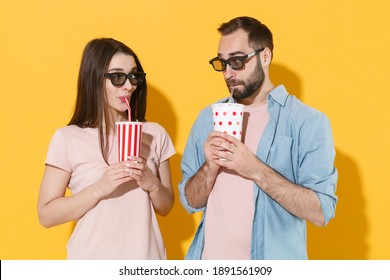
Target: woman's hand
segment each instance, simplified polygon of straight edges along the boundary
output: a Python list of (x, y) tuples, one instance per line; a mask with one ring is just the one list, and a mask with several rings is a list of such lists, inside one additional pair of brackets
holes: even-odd
[(126, 172), (128, 172), (129, 177), (136, 181), (139, 186), (144, 190), (150, 192), (158, 188), (159, 188), (161, 182), (153, 173), (149, 167), (144, 159), (139, 157), (132, 156), (128, 157), (128, 161), (126, 161)]
[(157, 214), (164, 216), (169, 213), (173, 206), (174, 201), (174, 197), (171, 180), (169, 161), (168, 160), (161, 162), (158, 168), (157, 174), (156, 176), (148, 166), (146, 161), (139, 157), (129, 157), (126, 163), (126, 171), (131, 179), (136, 181), (140, 188), (141, 188), (148, 193), (153, 206)]
[(96, 184), (96, 191), (95, 193), (98, 198), (101, 199), (111, 194), (117, 187), (126, 182), (133, 180), (129, 173), (129, 163), (125, 161), (126, 162), (119, 162), (108, 166), (105, 172), (101, 178)]

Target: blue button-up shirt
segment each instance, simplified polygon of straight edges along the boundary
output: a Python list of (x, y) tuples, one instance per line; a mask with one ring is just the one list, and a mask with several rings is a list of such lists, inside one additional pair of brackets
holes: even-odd
[[(320, 201), (326, 225), (334, 216), (337, 200), (335, 193), (337, 180), (337, 171), (334, 165), (335, 151), (331, 128), (328, 118), (322, 113), (304, 104), (295, 97), (289, 94), (282, 85), (275, 88), (268, 96), (267, 105), (270, 117), (269, 121), (259, 142), (256, 155), (263, 162), (284, 176), (289, 181), (314, 191)], [(291, 214), (264, 192), (254, 182), (254, 200), (255, 208), (252, 228), (251, 245), (251, 259), (307, 259), (306, 221)], [(200, 112), (191, 130), (181, 162), (182, 180), (179, 184), (180, 200), (185, 209), (190, 213), (203, 211), (203, 216), (185, 259), (201, 259), (204, 243), (204, 220), (207, 206), (202, 208), (194, 208), (189, 205), (185, 195), (185, 186), (187, 182), (199, 169), (205, 161), (203, 146), (209, 134), (213, 129), (212, 113), (210, 105)], [(228, 102), (228, 97), (218, 102)]]

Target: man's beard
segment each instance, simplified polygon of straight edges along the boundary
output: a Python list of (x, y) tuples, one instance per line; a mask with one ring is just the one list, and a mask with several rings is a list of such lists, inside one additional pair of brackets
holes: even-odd
[(232, 85), (243, 85), (243, 90), (235, 89), (233, 89), (233, 95), (234, 99), (239, 100), (247, 98), (253, 95), (262, 85), (263, 84), (265, 75), (260, 63), (258, 62), (256, 68), (247, 81), (231, 80), (228, 83), (228, 87)]

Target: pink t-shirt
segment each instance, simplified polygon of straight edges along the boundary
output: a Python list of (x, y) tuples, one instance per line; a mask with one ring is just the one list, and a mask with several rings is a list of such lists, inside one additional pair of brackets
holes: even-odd
[[(155, 213), (147, 192), (138, 187), (135, 182), (131, 181), (120, 186), (108, 197), (100, 202), (79, 219), (67, 245), (68, 259), (166, 259), (166, 251)], [(72, 193), (76, 194), (99, 180), (105, 172), (107, 166), (101, 154), (98, 138), (98, 128), (81, 128), (74, 125), (70, 125), (57, 130), (52, 138), (47, 155), (46, 163), (71, 172), (71, 178), (68, 186)], [(145, 158), (150, 169), (157, 175), (158, 166), (174, 154), (175, 150), (169, 136), (163, 127), (156, 123), (146, 122), (143, 125), (141, 157)], [(109, 163), (117, 163), (117, 140), (114, 138), (109, 156)]]
[[(205, 241), (202, 259), (220, 260), (223, 259), (250, 259), (250, 252), (251, 236), (254, 211), (253, 181), (241, 177), (234, 172), (222, 169), (217, 177), (212, 191), (209, 196), (207, 206), (205, 221)], [(254, 107), (246, 107), (244, 115), (242, 142), (256, 155), (258, 144), (269, 118), (266, 104)]]

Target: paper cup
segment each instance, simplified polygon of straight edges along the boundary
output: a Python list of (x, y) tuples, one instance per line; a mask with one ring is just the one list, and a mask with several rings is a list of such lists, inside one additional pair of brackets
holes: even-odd
[(116, 122), (117, 139), (118, 145), (118, 158), (119, 162), (127, 160), (128, 156), (135, 156), (139, 157), (141, 149), (142, 129), (142, 122), (128, 122)]
[(244, 111), (244, 105), (237, 103), (218, 103), (211, 105), (213, 114), (214, 130), (224, 132), (236, 138), (241, 141), (242, 130), (242, 126)]

